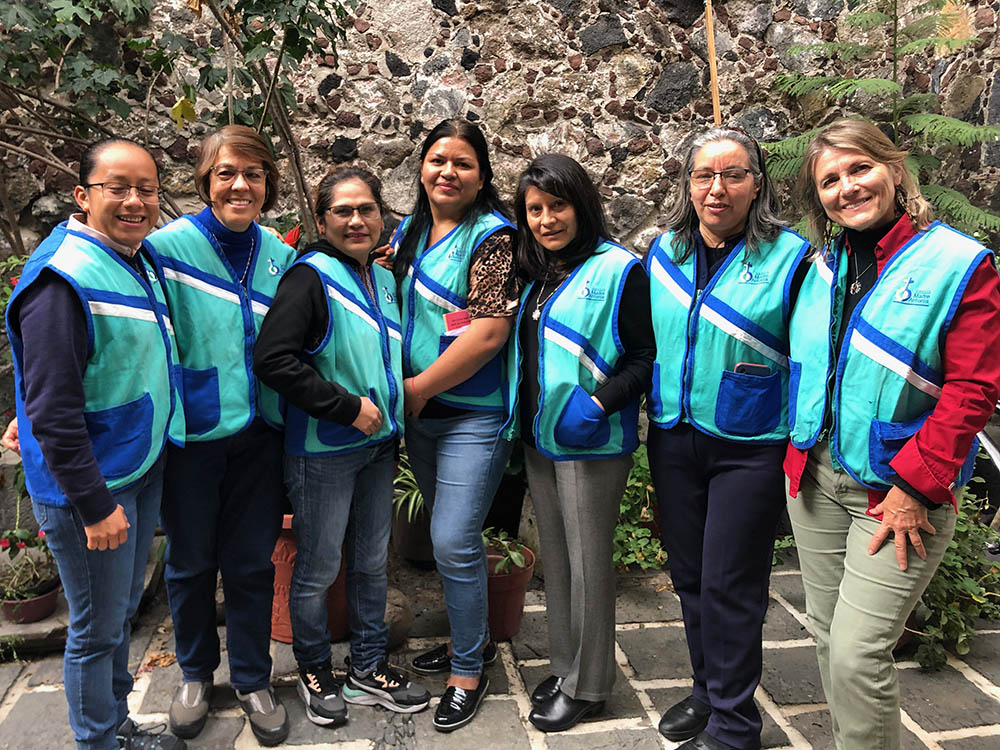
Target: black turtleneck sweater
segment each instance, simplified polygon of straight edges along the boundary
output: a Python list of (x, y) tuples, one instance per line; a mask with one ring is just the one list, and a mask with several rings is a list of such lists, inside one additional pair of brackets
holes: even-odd
[[(262, 325), (254, 350), (254, 372), (262, 382), (276, 391), (290, 403), (315, 418), (327, 420), (349, 426), (360, 413), (360, 397), (350, 393), (340, 384), (327, 380), (308, 363), (307, 350), (315, 349), (323, 340), (328, 326), (328, 303), (323, 285), (315, 270), (307, 266), (297, 265), (288, 270), (281, 279), (276, 294)], [(324, 240), (308, 245), (303, 254), (314, 251), (322, 252), (348, 265), (367, 282), (368, 273), (357, 262)]]

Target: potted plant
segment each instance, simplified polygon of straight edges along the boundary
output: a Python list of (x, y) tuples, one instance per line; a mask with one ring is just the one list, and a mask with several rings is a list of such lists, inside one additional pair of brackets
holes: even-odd
[(40, 530), (36, 532), (20, 527), (21, 503), (25, 496), (23, 481), (23, 469), (19, 466), (15, 476), (15, 490), (17, 497), (14, 528), (0, 532), (0, 550), (7, 551), (8, 559), (0, 563), (0, 608), (7, 619), (14, 623), (28, 623), (38, 621), (51, 615), (57, 605), (60, 581), (56, 564), (47, 545), (44, 532)]
[(393, 548), (398, 556), (420, 567), (430, 568), (434, 566), (433, 548), (430, 535), (430, 516), (412, 470), (405, 448), (401, 448), (394, 483), (392, 538)]
[(487, 549), (488, 567), (488, 589), (489, 623), (491, 638), (495, 641), (508, 640), (518, 633), (520, 628), (526, 591), (533, 573), (535, 558), (532, 550), (508, 535), (506, 531), (488, 527), (482, 531), (483, 542)]

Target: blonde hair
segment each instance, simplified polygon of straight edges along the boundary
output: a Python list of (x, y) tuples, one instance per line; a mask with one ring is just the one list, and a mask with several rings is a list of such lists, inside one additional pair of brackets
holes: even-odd
[(239, 156), (252, 160), (260, 161), (266, 174), (266, 196), (261, 211), (265, 212), (272, 208), (278, 198), (279, 175), (273, 154), (268, 144), (261, 135), (251, 128), (240, 125), (229, 125), (221, 128), (203, 140), (198, 160), (195, 166), (195, 180), (198, 193), (206, 204), (210, 204), (210, 188), (211, 170), (223, 145), (228, 147)]
[(815, 162), (822, 152), (828, 149), (842, 149), (860, 152), (880, 163), (901, 169), (901, 183), (896, 187), (896, 202), (899, 209), (908, 215), (916, 230), (924, 230), (934, 219), (932, 206), (921, 194), (917, 182), (903, 163), (910, 152), (900, 149), (875, 125), (865, 120), (843, 119), (831, 123), (814, 136), (807, 146), (798, 176), (797, 191), (806, 214), (808, 238), (816, 249), (826, 248), (832, 240), (833, 223), (827, 215), (819, 199), (814, 177)]

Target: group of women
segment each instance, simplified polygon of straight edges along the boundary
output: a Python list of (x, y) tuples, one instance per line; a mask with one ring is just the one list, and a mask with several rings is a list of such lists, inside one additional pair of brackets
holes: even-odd
[[(615, 678), (613, 533), (634, 449), (642, 394), (650, 421), (648, 450), (675, 590), (680, 598), (693, 674), (692, 694), (664, 711), (659, 732), (688, 750), (760, 747), (761, 718), (753, 698), (762, 670), (761, 636), (775, 527), (786, 500), (798, 544), (807, 604), (838, 748), (899, 748), (899, 694), (890, 651), (946, 548), (955, 524), (954, 501), (1000, 386), (1000, 285), (990, 252), (974, 240), (936, 222), (903, 163), (905, 156), (874, 125), (838, 120), (812, 138), (798, 186), (809, 220), (811, 243), (787, 229), (757, 141), (737, 128), (714, 128), (690, 140), (676, 198), (644, 262), (610, 238), (600, 193), (577, 161), (554, 153), (537, 157), (519, 178), (512, 221), (495, 189), (486, 140), (475, 124), (447, 119), (423, 141), (415, 209), (398, 227), (384, 256), (379, 249), (385, 210), (377, 177), (357, 167), (329, 173), (316, 188), (314, 221), (322, 238), (297, 254), (255, 223), (277, 197), (277, 170), (266, 144), (248, 128), (226, 127), (205, 141), (196, 174), (206, 210), (177, 220), (148, 237), (161, 262), (183, 376), (187, 445), (168, 447), (162, 517), (169, 539), (167, 585), (183, 682), (170, 709), (171, 730), (193, 738), (204, 726), (218, 654), (214, 593), (217, 570), (223, 575), (231, 681), (261, 743), (280, 743), (288, 733), (288, 716), (269, 688), (270, 553), (279, 530), (283, 490), (291, 502), (299, 550), (289, 596), (300, 694), (311, 722), (334, 726), (347, 720), (347, 702), (412, 712), (428, 706), (428, 692), (386, 661), (386, 567), (395, 447), (401, 437), (431, 513), (431, 535), (450, 625), (450, 641), (412, 659), (413, 672), (451, 672), (432, 722), (450, 732), (471, 721), (490, 686), (486, 667), (497, 658), (487, 627), (486, 558), (480, 533), (515, 437), (523, 441), (545, 575), (551, 675), (532, 690), (530, 722), (544, 732), (564, 731), (602, 710)], [(344, 554), (351, 638), (346, 684), (333, 677), (324, 600)]]

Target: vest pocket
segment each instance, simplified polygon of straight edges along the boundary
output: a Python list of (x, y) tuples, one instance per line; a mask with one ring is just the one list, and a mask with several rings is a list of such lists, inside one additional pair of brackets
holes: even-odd
[(654, 360), (652, 374), (652, 382), (651, 387), (647, 396), (647, 409), (650, 415), (655, 416), (661, 415), (663, 411), (661, 395), (660, 372), (660, 364)]
[(763, 377), (725, 370), (722, 375), (716, 403), (715, 418), (716, 424), (722, 431), (735, 435), (751, 437), (767, 433), (776, 428), (781, 416), (781, 375), (779, 371)]
[(333, 447), (340, 447), (350, 445), (366, 438), (365, 433), (351, 425), (343, 425), (329, 420), (321, 419), (317, 421), (316, 431), (317, 437), (323, 444)]
[[(460, 397), (468, 397), (479, 398), (488, 396), (494, 393), (500, 385), (502, 369), (501, 356), (502, 351), (487, 362), (474, 374), (470, 378), (447, 390), (445, 394)], [(446, 336), (442, 335), (439, 342), (439, 355), (445, 351), (457, 338), (456, 336)]]
[(195, 370), (186, 368), (182, 369), (184, 406), (187, 433), (193, 435), (205, 434), (217, 426), (221, 417), (218, 370), (215, 366), (204, 370)]
[(909, 439), (920, 429), (930, 412), (927, 412), (916, 419), (904, 422), (892, 422), (876, 420), (871, 421), (869, 440), (869, 463), (873, 473), (881, 479), (890, 483), (896, 477), (896, 473), (890, 466), (890, 462)]
[(556, 423), (554, 430), (554, 438), (556, 443), (564, 447), (576, 449), (592, 449), (601, 447), (607, 444), (610, 438), (610, 423), (604, 411), (597, 405), (583, 388), (577, 385), (573, 390)]
[(147, 393), (137, 399), (122, 405), (102, 410), (84, 412), (85, 422), (102, 475), (107, 481), (127, 476), (136, 470), (148, 456), (152, 445), (152, 433), (154, 408), (151, 396)]

